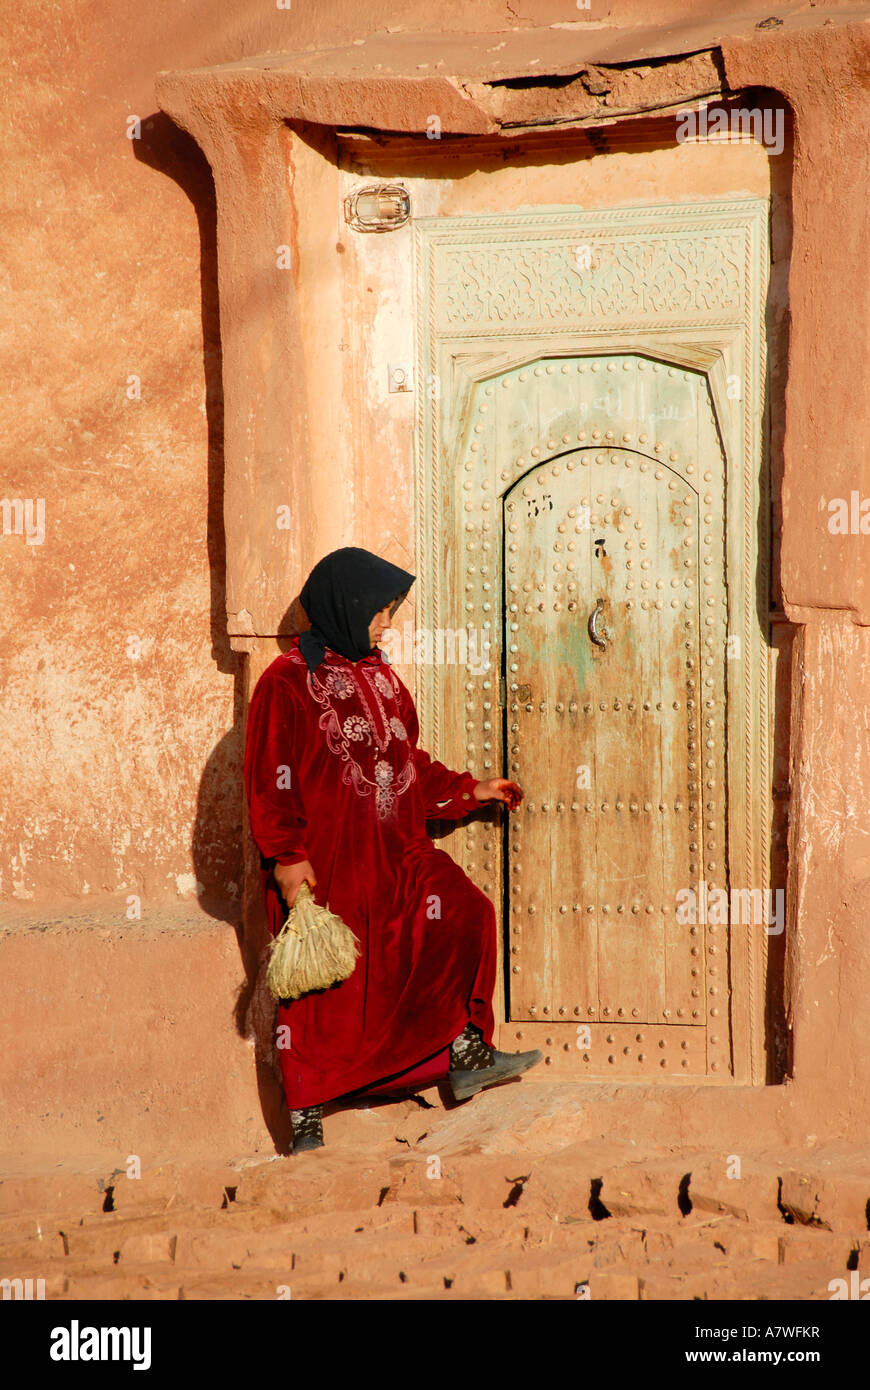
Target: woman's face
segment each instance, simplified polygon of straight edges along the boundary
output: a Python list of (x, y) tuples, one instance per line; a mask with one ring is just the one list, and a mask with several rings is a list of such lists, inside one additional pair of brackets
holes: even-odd
[(369, 626), (369, 637), (372, 647), (379, 641), (384, 631), (391, 626), (391, 611), (394, 603), (390, 603), (374, 615)]

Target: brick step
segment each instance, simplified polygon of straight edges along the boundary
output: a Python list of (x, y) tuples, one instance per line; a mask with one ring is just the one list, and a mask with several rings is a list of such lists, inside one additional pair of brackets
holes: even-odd
[(94, 1271), (94, 1261), (71, 1257), (15, 1264), (18, 1277), (45, 1277), (55, 1288), (58, 1275), (65, 1277), (69, 1288), (87, 1288), (94, 1278), (109, 1276), (122, 1282), (138, 1279), (147, 1289), (236, 1273), (270, 1283), (274, 1290), (283, 1283), (308, 1296), (308, 1291), (332, 1287), (335, 1296), (350, 1296), (357, 1285), (408, 1286), (412, 1290), (437, 1292), (460, 1287), (470, 1296), (525, 1292), (524, 1296), (574, 1297), (578, 1285), (621, 1288), (621, 1277), (641, 1279), (641, 1288), (676, 1289), (687, 1280), (705, 1279), (723, 1287), (745, 1268), (786, 1269), (786, 1283), (794, 1267), (827, 1270), (827, 1280), (848, 1273), (856, 1248), (863, 1257), (859, 1269), (870, 1263), (870, 1236), (855, 1244), (829, 1232), (808, 1228), (755, 1230), (731, 1217), (693, 1229), (682, 1224), (671, 1231), (630, 1227), (610, 1233), (602, 1229), (590, 1240), (575, 1230), (513, 1232), (513, 1239), (471, 1243), (452, 1232), (433, 1238), (401, 1230), (360, 1232), (357, 1239), (301, 1234), (293, 1226), (256, 1233), (193, 1227), (179, 1237), (167, 1230), (133, 1234), (122, 1241), (118, 1261)]
[(13, 1176), (0, 1183), (0, 1278), (45, 1278), (47, 1298), (277, 1299), (281, 1288), (302, 1299), (574, 1299), (586, 1292), (599, 1299), (830, 1298), (830, 1280), (870, 1270), (867, 1206), (870, 1178), (855, 1163), (838, 1165), (817, 1155), (802, 1166), (762, 1155), (745, 1156), (740, 1178), (729, 1178), (723, 1156), (700, 1153), (626, 1161), (626, 1146), (583, 1143), (547, 1155), (416, 1152), (359, 1156), (321, 1151), (295, 1159), (248, 1160), (235, 1165), (166, 1162), (145, 1170), (139, 1180), (113, 1169)]
[(40, 1232), (7, 1230), (0, 1245), (2, 1263), (64, 1260), (137, 1258), (135, 1251), (161, 1252), (145, 1258), (174, 1258), (191, 1243), (218, 1248), (285, 1245), (290, 1249), (324, 1248), (324, 1241), (351, 1247), (407, 1242), (419, 1250), (427, 1238), (441, 1238), (460, 1247), (501, 1240), (526, 1249), (542, 1246), (552, 1250), (590, 1250), (595, 1257), (644, 1258), (700, 1243), (714, 1258), (717, 1249), (726, 1257), (766, 1258), (779, 1263), (799, 1262), (825, 1248), (831, 1259), (867, 1259), (870, 1237), (865, 1230), (830, 1231), (821, 1226), (789, 1224), (782, 1218), (749, 1222), (727, 1214), (715, 1217), (696, 1212), (675, 1220), (663, 1216), (555, 1219), (525, 1213), (519, 1208), (488, 1210), (471, 1208), (463, 1204), (414, 1208), (385, 1202), (380, 1208), (317, 1213), (281, 1220), (266, 1208), (233, 1204), (227, 1209), (178, 1208), (171, 1212), (87, 1215), (76, 1225), (62, 1218), (56, 1227), (46, 1225)]
[(607, 1152), (599, 1145), (575, 1145), (556, 1154), (533, 1158), (517, 1155), (411, 1153), (389, 1158), (351, 1159), (348, 1155), (323, 1152), (238, 1168), (175, 1163), (144, 1171), (141, 1179), (130, 1179), (122, 1169), (89, 1175), (40, 1175), (0, 1180), (0, 1239), (26, 1214), (37, 1223), (121, 1212), (152, 1212), (179, 1206), (224, 1206), (234, 1199), (240, 1207), (266, 1207), (279, 1216), (297, 1216), (398, 1204), (420, 1207), (456, 1204), (491, 1209), (521, 1204), (525, 1212), (582, 1218), (602, 1209), (613, 1215), (679, 1215), (688, 1205), (694, 1210), (752, 1218), (790, 1216), (794, 1222), (835, 1229), (865, 1227), (870, 1194), (870, 1172), (826, 1171), (823, 1165), (807, 1172), (784, 1163), (746, 1159), (739, 1179), (729, 1179), (722, 1156), (701, 1154), (624, 1163), (625, 1146)]

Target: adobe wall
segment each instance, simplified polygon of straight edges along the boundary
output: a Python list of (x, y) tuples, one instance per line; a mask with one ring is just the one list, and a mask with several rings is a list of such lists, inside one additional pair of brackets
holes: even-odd
[[(0, 497), (45, 499), (45, 541), (29, 545), (23, 536), (1, 536), (0, 605), (4, 621), (0, 674), (4, 693), (6, 808), (0, 827), (0, 899), (13, 909), (138, 893), (149, 903), (239, 898), (239, 663), (226, 638), (223, 523), (223, 412), (212, 174), (201, 150), (156, 107), (154, 85), (158, 72), (222, 63), (265, 52), (344, 42), (397, 23), (421, 30), (431, 19), (431, 7), (417, 0), (397, 6), (357, 0), (319, 0), (283, 10), (251, 0), (156, 0), (145, 9), (69, 2), (57, 13), (25, 0), (6, 14), (2, 35), (4, 104), (4, 396), (0, 406), (5, 455)], [(472, 17), (481, 30), (514, 24), (508, 4), (483, 0)], [(468, 7), (449, 0), (438, 11), (441, 27), (465, 27)], [(127, 138), (130, 117), (141, 118), (140, 139)], [(543, 22), (561, 6), (546, 3)]]
[[(405, 0), (401, 7), (330, 0), (279, 11), (248, 2), (223, 6), (156, 0), (147, 13), (69, 6), (56, 18), (25, 0), (5, 24), (7, 246), (3, 257), (9, 309), (3, 348), (11, 390), (0, 405), (6, 449), (3, 496), (45, 499), (47, 539), (39, 546), (5, 535), (0, 591), (7, 629), (0, 659), (7, 714), (4, 756), (10, 805), (1, 829), (0, 899), (25, 906), (138, 891), (153, 903), (198, 895), (237, 898), (240, 876), (237, 812), (239, 664), (226, 642), (222, 510), (223, 412), (212, 174), (198, 146), (155, 108), (154, 76), (283, 49), (351, 43), (372, 30), (426, 31), (433, 17), (424, 0)], [(449, 0), (437, 12), (442, 31), (493, 31), (594, 20), (582, 10), (566, 18), (564, 0), (534, 0), (517, 19), (516, 6), (488, 0), (471, 7)], [(825, 390), (833, 418), (863, 399), (850, 374), (860, 356), (857, 347)], [(824, 161), (813, 161), (812, 235), (827, 246), (831, 201), (824, 189)], [(646, 22), (646, 0), (621, 0), (608, 6), (607, 21), (619, 27)], [(860, 90), (831, 74), (843, 120)], [(735, 68), (732, 86), (776, 77), (754, 60), (752, 71)], [(655, 24), (665, 26), (684, 18), (684, 4), (655, 7)], [(729, 6), (735, 30), (756, 7), (744, 0)], [(851, 332), (867, 332), (849, 281)], [(697, 25), (721, 13), (713, 3), (692, 7)], [(832, 322), (838, 314), (836, 297), (812, 302)], [(126, 138), (131, 116), (142, 118), (141, 140)], [(857, 139), (848, 153), (855, 178), (863, 151)], [(776, 38), (760, 34), (750, 45), (753, 56)], [(325, 451), (315, 420), (314, 453)], [(318, 542), (307, 532), (306, 560)], [(793, 64), (812, 72), (802, 53)]]
[[(226, 640), (223, 542), (224, 392), (250, 365), (220, 357), (243, 315), (252, 332), (268, 323), (274, 301), (219, 304), (213, 174), (196, 143), (155, 108), (154, 75), (289, 48), (352, 42), (367, 30), (431, 26), (431, 6), (411, 0), (401, 8), (344, 0), (276, 12), (258, 5), (158, 2), (149, 8), (51, 17), (29, 2), (7, 18), (6, 255), (6, 374), (15, 395), (1, 406), (7, 450), (3, 495), (46, 499), (45, 543), (2, 536), (6, 803), (0, 889), (11, 934), (0, 945), (16, 1007), (4, 1013), (4, 1065), (28, 1079), (11, 1090), (2, 1148), (93, 1152), (114, 1046), (139, 1062), (131, 1100), (140, 1114), (149, 1068), (166, 1102), (145, 1143), (209, 1142), (177, 1073), (222, 1012), (215, 1047), (204, 1051), (201, 1100), (212, 1098), (226, 1144), (239, 1150), (269, 1142), (263, 1120), (250, 1107), (257, 1076), (230, 1010), (257, 946), (242, 961), (235, 934), (244, 882), (239, 794), (240, 736), (246, 688), (277, 648), (270, 638), (244, 659)], [(853, 194), (866, 185), (866, 38), (854, 28), (794, 37), (754, 32), (723, 47), (728, 84), (784, 92), (795, 113), (787, 407), (773, 433), (785, 467), (782, 601), (801, 631), (793, 690), (791, 896), (796, 914), (787, 968), (796, 1082), (758, 1101), (773, 1128), (801, 1143), (813, 1128), (860, 1136), (869, 1114), (866, 922), (870, 921), (870, 697), (867, 574), (861, 538), (819, 534), (820, 498), (870, 492), (866, 450), (866, 201)], [(254, 365), (268, 385), (279, 376), (292, 387), (289, 421), (304, 511), (293, 554), (300, 571), (326, 549), (351, 539), (378, 549), (385, 538), (413, 558), (409, 401), (354, 398), (352, 357), (332, 329), (379, 324), (363, 285), (365, 267), (323, 275), (323, 217), (331, 218), (350, 268), (354, 258), (338, 219), (338, 179), (322, 134), (305, 133), (288, 161), (308, 215), (283, 228), (299, 259), (286, 291), (294, 309), (277, 359), (264, 333)], [(95, 1016), (84, 985), (110, 991), (117, 976), (98, 933), (82, 949), (80, 1001), (65, 1018), (62, 1051), (39, 1026), (53, 1002), (32, 987), (40, 967), (65, 982), (62, 942), (38, 962), (29, 912), (43, 908), (57, 915), (94, 910), (142, 1008)], [(605, 203), (622, 192), (615, 163), (583, 166), (583, 196), (558, 166), (475, 172), (455, 191), (434, 181), (416, 193), (430, 211), (480, 210), (490, 198)], [(645, 154), (640, 197), (765, 188), (770, 166), (759, 149), (729, 148), (727, 162), (701, 148)], [(443, 32), (565, 22), (563, 0), (535, 0), (525, 20), (496, 0), (470, 7), (448, 0), (437, 16)], [(182, 1049), (142, 1047), (170, 980), (187, 1029)], [(184, 901), (211, 932), (182, 957), (166, 943), (163, 909)], [(389, 303), (380, 309), (389, 352), (409, 326)], [(608, 7), (611, 23), (642, 22), (649, 6), (629, 0)], [(245, 1064), (250, 1067), (238, 1105), (221, 1094), (228, 1068)], [(206, 958), (210, 999), (178, 988)], [(68, 1069), (68, 1058), (91, 1046), (101, 1064)], [(121, 1092), (111, 1146), (126, 1144)], [(654, 15), (662, 26), (684, 15), (676, 0)], [(142, 117), (141, 142), (126, 138), (131, 115)], [(278, 476), (288, 441), (272, 440)], [(140, 899), (141, 920), (126, 917), (130, 894)], [(241, 242), (249, 209), (233, 209)], [(782, 281), (773, 288), (776, 313), (785, 305)], [(402, 260), (382, 270), (400, 284)], [(669, 1091), (661, 1105), (688, 1106)], [(748, 0), (729, 13), (755, 14)]]

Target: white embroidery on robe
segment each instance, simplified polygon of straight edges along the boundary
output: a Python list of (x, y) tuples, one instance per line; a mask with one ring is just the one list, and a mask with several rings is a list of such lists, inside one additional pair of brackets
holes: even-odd
[(381, 760), (375, 765), (375, 777), (377, 785), (375, 796), (379, 815), (382, 819), (391, 814), (395, 808), (397, 797), (391, 786), (394, 778), (394, 771), (388, 762)]
[[(367, 670), (323, 671), (307, 673), (306, 684), (311, 697), (324, 709), (317, 723), (325, 733), (328, 749), (343, 760), (342, 781), (361, 796), (373, 795), (378, 819), (385, 820), (395, 814), (398, 798), (416, 779), (417, 774), (407, 730), (403, 722), (395, 716), (387, 717), (378, 692), (386, 695), (382, 684), (389, 684), (389, 698), (395, 698), (398, 691), (380, 672)], [(368, 776), (352, 750), (351, 744), (361, 744), (364, 738), (368, 747), (374, 744), (381, 755), (385, 754), (391, 742), (398, 748), (404, 746), (404, 761), (398, 772), (384, 756), (376, 757), (373, 778)], [(347, 698), (345, 686), (349, 683), (369, 715), (353, 714), (341, 718), (334, 706), (332, 697)], [(364, 674), (367, 678), (365, 684), (374, 696), (380, 712), (384, 733), (380, 736), (359, 677)]]
[(342, 671), (330, 671), (326, 678), (327, 686), (340, 698), (348, 698), (354, 694), (354, 684)]
[(380, 671), (376, 671), (373, 679), (376, 686), (380, 693), (386, 698), (395, 698), (397, 688), (394, 686), (393, 682)]

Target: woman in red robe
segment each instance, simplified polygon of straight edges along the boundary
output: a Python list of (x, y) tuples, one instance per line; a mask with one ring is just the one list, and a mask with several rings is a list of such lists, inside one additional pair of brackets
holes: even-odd
[(352, 976), (337, 985), (279, 1005), (279, 1058), (293, 1129), (293, 1153), (322, 1146), (322, 1104), (354, 1092), (394, 1092), (447, 1078), (457, 1099), (519, 1074), (541, 1059), (540, 1051), (508, 1055), (494, 1050), (492, 998), (496, 972), (496, 925), (493, 905), (446, 852), (436, 847), (426, 832), (426, 819), (459, 820), (482, 802), (500, 800), (514, 810), (523, 793), (502, 777), (480, 782), (469, 772), (452, 772), (417, 746), (419, 725), (412, 697), (377, 644), (415, 577), (360, 548), (346, 547), (328, 555), (316, 565), (299, 596), (312, 626), (264, 671), (254, 691), (248, 717), (244, 773), (252, 832), (261, 855), (261, 876), (270, 930), (276, 936), (304, 878), (316, 899), (346, 921), (361, 945)]

